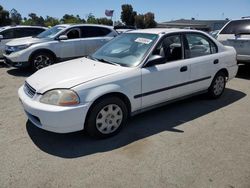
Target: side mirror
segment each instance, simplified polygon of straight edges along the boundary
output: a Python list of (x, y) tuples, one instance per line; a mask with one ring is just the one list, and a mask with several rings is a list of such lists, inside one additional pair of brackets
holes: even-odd
[(60, 35), (58, 38), (58, 40), (68, 40), (68, 39), (67, 35)]
[(153, 66), (158, 64), (162, 64), (165, 63), (165, 58), (159, 55), (154, 55), (150, 57), (145, 65), (145, 67), (148, 67)]
[(0, 35), (0, 42), (3, 38), (3, 35)]

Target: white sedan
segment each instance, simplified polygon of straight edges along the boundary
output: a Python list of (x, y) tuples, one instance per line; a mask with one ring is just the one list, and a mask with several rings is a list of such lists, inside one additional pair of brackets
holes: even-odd
[(205, 33), (199, 31), (172, 29), (147, 29), (132, 31), (124, 34), (117, 37), (102, 47), (92, 55), (86, 58), (82, 58), (73, 60), (59, 64), (40, 70), (28, 78), (18, 92), (20, 100), (29, 119), (33, 124), (42, 129), (59, 133), (65, 133), (79, 131), (84, 129), (92, 136), (102, 138), (114, 135), (119, 132), (126, 123), (127, 118), (136, 114), (185, 97), (202, 93), (207, 92), (210, 97), (217, 98), (221, 96), (225, 88), (226, 82), (235, 77), (238, 69), (236, 61), (236, 51), (231, 47), (225, 47), (217, 41)]

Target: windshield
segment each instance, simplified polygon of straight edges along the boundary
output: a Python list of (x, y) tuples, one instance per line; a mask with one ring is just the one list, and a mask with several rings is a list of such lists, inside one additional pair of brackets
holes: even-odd
[(61, 26), (55, 26), (43, 32), (36, 36), (36, 38), (51, 38), (55, 37), (57, 33), (58, 33), (67, 27)]
[(101, 61), (106, 63), (108, 62), (113, 64), (117, 64), (122, 66), (131, 67), (136, 66), (142, 61), (145, 56), (147, 52), (152, 46), (154, 44), (158, 37), (159, 36), (155, 34), (135, 33), (127, 33), (119, 36), (114, 39), (102, 47), (94, 53), (91, 57), (93, 59)]

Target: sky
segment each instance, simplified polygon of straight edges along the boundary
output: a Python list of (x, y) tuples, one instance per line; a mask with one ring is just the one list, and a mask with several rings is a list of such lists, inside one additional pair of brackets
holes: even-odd
[(250, 16), (250, 0), (180, 0), (153, 0), (149, 1), (145, 0), (0, 0), (0, 3), (5, 9), (10, 10), (14, 8), (20, 12), (23, 17), (27, 16), (29, 13), (33, 12), (40, 16), (44, 17), (48, 15), (53, 17), (60, 18), (65, 14), (72, 14), (76, 15), (79, 14), (81, 18), (85, 18), (90, 12), (96, 17), (105, 17), (105, 9), (115, 10), (114, 20), (120, 20), (121, 4), (131, 4), (136, 12), (142, 14), (150, 11), (155, 13), (155, 18), (157, 22), (161, 22), (183, 18), (188, 19), (194, 18), (199, 19), (223, 19), (227, 18), (232, 19), (238, 19), (244, 16)]

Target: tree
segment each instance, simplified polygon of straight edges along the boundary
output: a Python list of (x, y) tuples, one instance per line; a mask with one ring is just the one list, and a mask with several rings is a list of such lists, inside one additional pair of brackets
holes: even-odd
[(135, 17), (137, 14), (137, 12), (133, 11), (133, 9), (132, 5), (126, 4), (122, 5), (121, 19), (123, 23), (124, 22), (127, 26), (128, 25), (134, 26), (135, 22)]
[(79, 15), (75, 16), (73, 15), (65, 14), (61, 20), (62, 23), (66, 24), (71, 23), (76, 23), (74, 24), (81, 23), (85, 23), (85, 20), (80, 18), (80, 16)]
[(6, 9), (5, 11), (4, 9), (0, 4), (0, 26), (5, 26), (10, 24), (11, 22), (10, 18), (9, 17), (9, 13)]
[(20, 13), (15, 9), (13, 8), (10, 12), (10, 16), (12, 24), (19, 25), (22, 21), (22, 17)]
[(145, 27), (144, 15), (142, 14), (138, 14), (140, 15), (136, 15), (135, 18), (135, 25), (137, 28), (144, 29)]
[(44, 25), (47, 27), (50, 27), (60, 24), (60, 21), (56, 18), (48, 16), (47, 16), (44, 21)]
[(110, 19), (103, 17), (105, 18), (97, 18), (97, 23), (99, 24), (112, 26), (113, 25), (113, 21)]
[(98, 21), (92, 13), (90, 13), (87, 18), (87, 23), (94, 24), (98, 24)]
[(41, 15), (40, 17), (38, 16), (34, 13), (30, 13), (28, 16), (30, 17), (28, 19), (26, 18), (25, 17), (22, 24), (27, 25), (33, 25), (40, 26), (44, 26), (44, 19)]
[(150, 12), (149, 12), (145, 14), (144, 17), (145, 24), (145, 28), (152, 28), (156, 27), (157, 23), (156, 24), (154, 13)]

